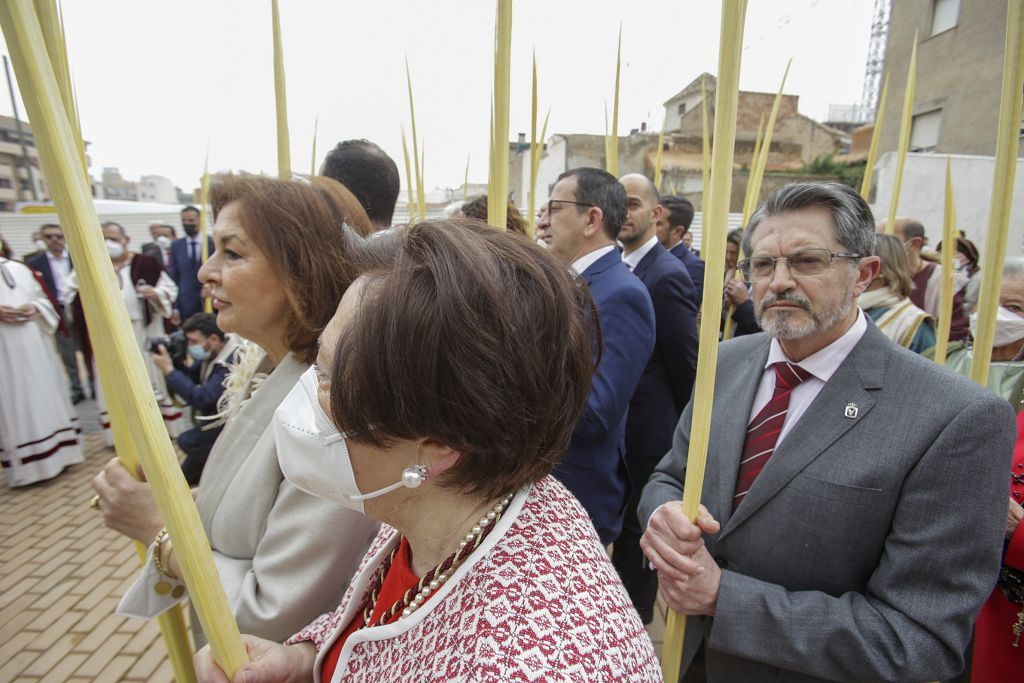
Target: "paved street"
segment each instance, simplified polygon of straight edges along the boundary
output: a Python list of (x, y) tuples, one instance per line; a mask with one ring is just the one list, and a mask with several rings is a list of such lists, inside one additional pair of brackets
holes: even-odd
[(0, 683), (46, 681), (149, 681), (156, 683), (174, 680), (156, 624), (113, 615), (118, 599), (131, 582), (139, 563), (129, 542), (104, 526), (100, 515), (87, 506), (92, 494), (88, 481), (114, 453), (105, 447), (97, 434), (85, 436), (86, 462), (69, 469), (53, 480), (16, 490), (0, 486), (0, 616)]

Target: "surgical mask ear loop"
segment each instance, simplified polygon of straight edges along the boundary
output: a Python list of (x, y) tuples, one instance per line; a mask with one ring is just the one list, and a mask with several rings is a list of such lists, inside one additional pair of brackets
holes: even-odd
[(362, 501), (378, 497), (401, 488), (418, 488), (427, 478), (427, 470), (425, 466), (421, 465), (415, 465), (404, 470), (403, 469), (402, 480), (382, 489), (366, 494), (350, 496), (350, 499), (354, 501)]

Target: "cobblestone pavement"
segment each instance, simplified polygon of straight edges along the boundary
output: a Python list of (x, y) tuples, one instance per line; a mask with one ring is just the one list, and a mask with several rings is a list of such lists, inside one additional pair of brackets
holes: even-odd
[[(115, 605), (134, 578), (139, 563), (130, 543), (103, 525), (101, 515), (87, 506), (93, 492), (88, 482), (114, 453), (103, 445), (98, 434), (87, 434), (84, 439), (86, 462), (70, 468), (51, 481), (13, 490), (0, 483), (0, 683), (145, 681), (163, 683), (175, 680), (156, 623), (114, 616)], [(664, 631), (665, 605), (659, 600), (655, 621), (647, 628), (659, 653)], [(88, 402), (77, 407), (84, 426), (89, 430), (95, 417)]]
[(50, 481), (14, 490), (0, 485), (0, 683), (47, 681), (145, 681), (160, 683), (174, 680), (156, 622), (146, 622), (114, 616), (114, 608), (135, 575), (139, 562), (129, 542), (103, 525), (101, 515), (87, 506), (93, 493), (88, 482), (113, 454), (95, 434), (84, 437), (86, 462), (68, 469)]

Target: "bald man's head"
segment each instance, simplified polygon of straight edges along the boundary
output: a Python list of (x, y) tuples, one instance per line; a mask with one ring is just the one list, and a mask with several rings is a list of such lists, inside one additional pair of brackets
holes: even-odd
[(658, 191), (653, 182), (644, 175), (637, 173), (632, 173), (623, 176), (620, 181), (627, 189), (628, 195), (628, 188), (635, 183), (637, 190), (643, 189), (646, 195), (645, 200), (651, 203), (652, 206), (660, 203), (660, 196)]
[[(918, 221), (912, 218), (901, 217), (895, 220), (893, 233), (903, 244), (908, 257), (911, 270), (915, 271), (920, 260), (920, 255), (922, 248), (926, 242), (926, 235), (924, 226)], [(884, 234), (887, 225), (883, 222), (876, 227), (876, 233)]]
[(648, 178), (640, 174), (626, 174), (619, 181), (625, 190), (627, 198), (627, 220), (618, 236), (627, 255), (649, 241), (654, 234), (655, 226), (663, 211), (657, 189)]
[[(923, 241), (926, 235), (924, 226), (920, 222), (915, 219), (906, 217), (897, 217), (894, 222), (894, 234), (902, 240), (905, 241), (915, 238), (919, 238)], [(886, 222), (881, 222), (876, 227), (876, 233), (880, 234), (884, 234), (886, 229)]]

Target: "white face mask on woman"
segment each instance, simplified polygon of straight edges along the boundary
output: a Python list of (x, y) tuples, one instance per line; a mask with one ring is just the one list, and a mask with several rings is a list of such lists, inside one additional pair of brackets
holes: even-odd
[(273, 429), (279, 465), (285, 477), (299, 489), (316, 497), (335, 502), (362, 513), (364, 500), (375, 498), (402, 488), (417, 488), (426, 478), (426, 468), (421, 465), (406, 468), (399, 482), (370, 493), (362, 494), (358, 488), (348, 452), (345, 434), (339, 433), (320, 405), (317, 395), (317, 381), (314, 367), (306, 371), (278, 407), (273, 416)]
[[(1024, 340), (1024, 318), (999, 305), (997, 311), (993, 347), (1000, 347)], [(969, 324), (972, 337), (977, 335), (978, 313), (974, 312), (969, 317)]]
[(124, 256), (125, 248), (120, 242), (108, 239), (105, 242), (106, 247), (109, 254), (112, 259), (118, 259)]

